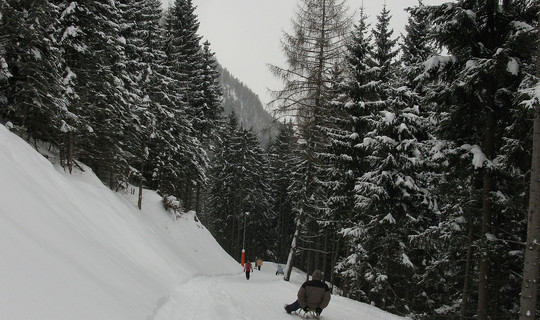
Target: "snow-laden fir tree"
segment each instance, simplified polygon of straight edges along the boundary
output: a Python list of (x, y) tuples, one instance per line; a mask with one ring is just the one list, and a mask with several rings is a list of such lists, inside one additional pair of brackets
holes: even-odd
[(273, 211), (276, 218), (274, 224), (274, 235), (275, 243), (273, 249), (275, 260), (279, 262), (284, 262), (289, 252), (291, 240), (291, 236), (294, 232), (294, 215), (292, 211), (294, 200), (290, 195), (291, 194), (289, 189), (293, 175), (292, 173), (295, 155), (294, 153), (297, 136), (295, 135), (293, 123), (289, 122), (282, 125), (276, 137), (270, 141), (267, 150), (269, 165), (269, 181), (273, 203)]
[(336, 172), (330, 175), (336, 189), (329, 202), (329, 210), (338, 217), (337, 221), (341, 220), (340, 225), (341, 230), (337, 230), (343, 239), (343, 253), (339, 255), (336, 267), (342, 281), (340, 285), (348, 296), (361, 299), (362, 295), (359, 286), (359, 275), (355, 269), (358, 252), (351, 250), (349, 231), (358, 219), (355, 207), (355, 181), (364, 165), (364, 153), (357, 147), (363, 138), (368, 125), (362, 121), (369, 110), (369, 106), (377, 97), (377, 83), (375, 79), (375, 62), (373, 58), (373, 49), (367, 23), (367, 17), (361, 7), (359, 22), (355, 24), (347, 45), (343, 81), (336, 84), (340, 87), (342, 97), (338, 97), (331, 104), (336, 110), (334, 124), (327, 133), (330, 140), (329, 153), (333, 154), (333, 158), (329, 156), (331, 165)]
[(129, 162), (130, 154), (124, 143), (124, 134), (130, 122), (130, 111), (126, 100), (129, 95), (125, 86), (125, 80), (129, 78), (124, 67), (125, 58), (124, 49), (124, 39), (120, 35), (119, 23), (122, 19), (120, 8), (112, 1), (63, 1), (57, 0), (60, 11), (61, 35), (59, 41), (64, 54), (65, 63), (65, 83), (69, 83), (66, 95), (69, 100), (68, 109), (78, 117), (75, 147), (79, 158), (92, 167), (98, 176), (107, 181), (111, 188), (116, 188), (118, 181), (124, 175)]
[(187, 209), (192, 209), (195, 205), (196, 186), (206, 180), (205, 173), (207, 169), (207, 155), (201, 142), (204, 119), (203, 109), (205, 105), (204, 98), (204, 83), (203, 68), (207, 67), (204, 63), (200, 41), (201, 37), (197, 34), (199, 23), (191, 0), (176, 0), (166, 15), (166, 44), (165, 51), (167, 55), (166, 64), (177, 83), (174, 90), (180, 94), (183, 103), (182, 107), (184, 116), (189, 118), (190, 131), (186, 158), (181, 161), (182, 170), (176, 178), (177, 188), (180, 197)]
[(201, 89), (203, 97), (202, 98), (200, 107), (202, 116), (198, 127), (198, 132), (204, 145), (208, 145), (209, 141), (213, 140), (213, 136), (220, 124), (224, 110), (222, 103), (222, 91), (220, 77), (219, 66), (214, 53), (211, 49), (209, 41), (205, 41), (203, 44), (202, 53), (202, 63), (201, 68), (202, 84)]
[[(4, 35), (0, 39), (0, 83), (7, 80), (9, 76), (9, 72), (7, 64), (5, 58), (5, 48), (7, 39)], [(5, 19), (3, 13), (8, 10), (8, 5), (6, 0), (0, 0), (0, 24), (4, 24)], [(0, 91), (1, 97), (0, 95), (0, 100), (6, 101), (5, 95)]]
[(16, 125), (23, 127), (29, 138), (40, 139), (50, 142), (58, 141), (62, 131), (64, 120), (67, 116), (66, 107), (66, 102), (62, 95), (64, 88), (60, 72), (62, 63), (62, 56), (57, 44), (56, 31), (58, 27), (58, 7), (49, 1), (2, 1), (0, 8), (0, 25), (2, 32), (0, 39), (0, 115), (9, 118)]
[(212, 166), (210, 172), (210, 183), (204, 219), (208, 224), (210, 229), (225, 250), (234, 257), (240, 258), (243, 243), (244, 219), (246, 219), (246, 251), (250, 261), (256, 255), (268, 257), (264, 249), (275, 241), (271, 226), (273, 221), (272, 209), (269, 186), (267, 180), (267, 166), (264, 152), (260, 146), (256, 136), (251, 130), (243, 129), (234, 112), (229, 115), (227, 124), (221, 134), (221, 139), (216, 144), (216, 149), (212, 159)]
[[(431, 7), (421, 6), (420, 10), (430, 23), (430, 28), (437, 43), (448, 51), (449, 55), (434, 57), (426, 64), (427, 72), (439, 75), (430, 86), (428, 97), (436, 102), (437, 138), (441, 140), (438, 156), (448, 166), (444, 178), (439, 185), (443, 202), (441, 209), (444, 220), (438, 231), (450, 239), (463, 239), (456, 255), (464, 258), (463, 262), (444, 272), (452, 285), (446, 295), (460, 301), (461, 305), (448, 301), (455, 308), (439, 308), (441, 312), (466, 318), (474, 313), (480, 320), (498, 316), (510, 317), (517, 312), (520, 279), (515, 276), (521, 268), (519, 251), (523, 249), (517, 243), (523, 241), (523, 214), (527, 188), (523, 179), (529, 163), (527, 135), (516, 140), (515, 131), (528, 126), (513, 103), (528, 60), (532, 57), (530, 34), (525, 29), (534, 30), (536, 6), (532, 1), (486, 1), (461, 1)], [(462, 294), (454, 291), (460, 284), (463, 289)]]
[(405, 72), (396, 65), (396, 39), (391, 39), (392, 31), (387, 28), (390, 18), (389, 12), (384, 6), (373, 31), (374, 43), (370, 43), (365, 17), (362, 13), (359, 24), (355, 28), (347, 54), (349, 80), (344, 82), (343, 90), (348, 98), (340, 106), (346, 116), (341, 135), (336, 135), (333, 142), (336, 146), (342, 145), (342, 153), (337, 162), (354, 180), (353, 185), (348, 187), (354, 201), (350, 212), (341, 232), (346, 241), (346, 251), (338, 265), (348, 295), (359, 300), (370, 302), (391, 311), (404, 314), (409, 313), (417, 293), (413, 288), (417, 278), (417, 270), (422, 260), (409, 240), (409, 236), (423, 224), (432, 211), (434, 203), (427, 187), (428, 182), (424, 175), (425, 161), (426, 120), (420, 111), (418, 95), (410, 90), (402, 80), (393, 75)]
[(174, 99), (166, 89), (169, 84), (175, 81), (167, 76), (168, 72), (165, 62), (166, 56), (163, 50), (164, 42), (164, 31), (160, 23), (162, 16), (161, 2), (157, 0), (123, 0), (121, 5), (124, 21), (121, 30), (121, 35), (125, 38), (126, 68), (130, 76), (126, 84), (129, 94), (129, 102), (132, 118), (129, 142), (130, 150), (134, 156), (131, 176), (131, 182), (139, 185), (139, 208), (142, 204), (142, 188), (145, 177), (147, 186), (158, 188), (159, 183), (149, 173), (156, 169), (158, 161), (154, 157), (162, 152), (158, 148), (174, 149), (176, 137), (167, 132), (173, 120), (166, 121), (171, 113), (167, 110), (173, 110), (174, 102), (180, 99)]
[[(296, 201), (294, 209), (297, 214), (298, 235), (302, 236), (306, 243), (309, 237), (320, 237), (320, 230), (317, 220), (324, 210), (325, 196), (319, 182), (322, 163), (317, 157), (317, 153), (322, 151), (327, 142), (322, 132), (318, 128), (323, 118), (323, 109), (330, 99), (328, 92), (333, 66), (341, 61), (344, 48), (344, 40), (349, 29), (350, 21), (345, 2), (337, 0), (301, 0), (298, 5), (296, 15), (292, 22), (292, 32), (283, 34), (282, 49), (286, 59), (286, 67), (271, 66), (272, 71), (283, 81), (283, 89), (275, 92), (274, 104), (280, 113), (294, 117), (301, 143), (301, 159), (296, 176), (298, 187), (294, 188)], [(293, 265), (293, 259), (300, 243), (295, 237), (286, 269), (286, 277), (288, 281)], [(302, 247), (308, 250), (308, 256), (313, 251), (306, 245)], [(311, 261), (312, 255), (306, 260)]]

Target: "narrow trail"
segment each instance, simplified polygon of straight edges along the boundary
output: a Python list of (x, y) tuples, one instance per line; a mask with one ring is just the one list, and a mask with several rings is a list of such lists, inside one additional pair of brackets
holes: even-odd
[[(255, 270), (248, 281), (239, 266), (239, 274), (224, 276), (199, 276), (175, 288), (168, 297), (164, 298), (153, 315), (147, 319), (152, 320), (216, 319), (233, 320), (250, 320), (257, 319), (288, 320), (299, 319), (298, 317), (286, 314), (283, 308), (285, 303), (292, 303), (296, 298), (297, 291), (304, 279), (301, 274), (294, 274), (290, 282), (283, 281), (283, 277), (275, 275), (276, 265), (271, 263), (264, 263), (261, 271)], [(388, 320), (394, 318), (376, 308), (334, 295), (333, 294), (329, 307), (324, 310), (321, 319), (328, 320), (351, 320), (368, 319), (372, 320), (381, 319)], [(396, 316), (395, 319), (405, 319)]]

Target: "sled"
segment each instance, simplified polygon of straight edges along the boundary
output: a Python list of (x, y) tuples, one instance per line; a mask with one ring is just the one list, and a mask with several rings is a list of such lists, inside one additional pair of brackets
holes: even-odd
[(322, 317), (315, 312), (316, 311), (311, 311), (305, 312), (302, 310), (298, 310), (300, 311), (292, 311), (294, 312), (290, 313), (298, 316), (303, 319), (313, 319), (320, 320), (321, 318)]

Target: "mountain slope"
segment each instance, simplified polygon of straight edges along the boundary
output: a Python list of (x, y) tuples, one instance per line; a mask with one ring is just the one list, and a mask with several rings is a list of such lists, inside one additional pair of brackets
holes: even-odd
[(232, 75), (226, 68), (221, 68), (221, 79), (223, 90), (223, 103), (225, 111), (227, 115), (234, 111), (245, 128), (252, 128), (259, 138), (262, 143), (267, 142), (270, 137), (274, 137), (279, 130), (274, 119), (264, 108), (262, 103), (258, 96), (239, 80)]

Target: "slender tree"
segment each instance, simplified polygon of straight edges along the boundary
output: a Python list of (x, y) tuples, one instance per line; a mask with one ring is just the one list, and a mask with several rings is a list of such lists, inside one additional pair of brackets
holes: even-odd
[[(527, 223), (527, 239), (526, 243), (521, 294), (520, 313), (519, 320), (536, 319), (538, 307), (538, 287), (540, 268), (540, 181), (540, 99), (538, 92), (528, 101), (535, 110), (533, 130), (533, 145), (530, 184), (529, 199), (529, 205)], [(536, 75), (535, 83), (538, 88), (540, 77), (540, 9), (538, 15), (537, 48)]]
[[(480, 320), (504, 314), (514, 305), (510, 300), (518, 294), (503, 288), (503, 283), (515, 282), (516, 260), (511, 258), (514, 251), (514, 235), (504, 231), (511, 220), (519, 216), (519, 208), (504, 200), (522, 197), (522, 193), (509, 186), (519, 184), (519, 174), (522, 174), (523, 156), (507, 151), (516, 149), (511, 147), (509, 141), (515, 141), (509, 134), (509, 128), (522, 127), (513, 104), (527, 59), (531, 56), (530, 45), (522, 45), (529, 36), (521, 30), (523, 25), (530, 25), (530, 10), (532, 3), (525, 1), (487, 1), (465, 1), (420, 9), (430, 14), (426, 18), (430, 23), (436, 41), (450, 53), (450, 57), (435, 57), (426, 64), (429, 71), (442, 71), (427, 95), (437, 102), (436, 110), (438, 122), (436, 134), (440, 140), (439, 156), (445, 154), (448, 167), (446, 181), (452, 181), (454, 188), (441, 195), (445, 204), (443, 213), (448, 220), (455, 219), (462, 221), (461, 235), (463, 256), (472, 257), (464, 262), (461, 268), (475, 273), (477, 287), (466, 289), (476, 293), (476, 311), (467, 309), (465, 317), (474, 312)], [(456, 189), (455, 185), (471, 185), (470, 190)], [(502, 255), (507, 255), (509, 259), (498, 259)], [(450, 207), (452, 203), (465, 205)], [(467, 272), (458, 273), (467, 276), (472, 276)], [(462, 164), (465, 159), (469, 163)]]
[[(320, 173), (321, 164), (316, 155), (326, 143), (323, 133), (316, 128), (322, 122), (323, 110), (329, 99), (328, 90), (334, 64), (341, 61), (344, 48), (344, 41), (350, 25), (350, 21), (344, 1), (330, 0), (301, 0), (298, 6), (295, 18), (292, 22), (292, 34), (284, 33), (283, 38), (282, 48), (287, 60), (287, 67), (271, 66), (272, 71), (283, 81), (284, 89), (275, 92), (276, 99), (274, 105), (280, 104), (278, 111), (284, 114), (294, 116), (300, 137), (304, 141), (301, 145), (302, 159), (299, 174), (302, 187), (295, 190), (299, 192), (295, 209), (297, 213), (297, 227), (302, 229), (301, 233), (299, 229), (295, 234), (313, 235), (318, 232), (317, 217), (321, 212), (323, 206), (321, 190), (318, 180)], [(285, 281), (289, 279), (297, 246), (292, 246), (290, 258), (287, 264)], [(292, 240), (298, 244), (298, 238)]]
[(33, 138), (56, 143), (62, 129), (63, 120), (66, 116), (66, 102), (62, 96), (63, 86), (61, 73), (62, 56), (58, 47), (55, 30), (58, 26), (58, 8), (49, 1), (6, 1), (2, 4), (1, 11), (2, 17), (0, 21), (3, 32), (1, 37), (2, 59), (1, 69), (3, 98), (0, 102), (2, 106), (2, 114), (9, 117), (16, 125), (20, 125)]
[(166, 51), (167, 57), (166, 64), (170, 69), (172, 76), (177, 82), (174, 90), (180, 94), (183, 106), (177, 108), (182, 109), (183, 117), (186, 118), (184, 128), (190, 127), (188, 135), (190, 139), (186, 142), (189, 155), (181, 163), (182, 169), (176, 178), (178, 196), (182, 199), (187, 209), (193, 209), (195, 205), (195, 186), (204, 182), (208, 163), (207, 155), (201, 141), (203, 137), (203, 129), (205, 121), (204, 109), (205, 103), (205, 80), (202, 68), (206, 67), (200, 42), (201, 37), (197, 34), (199, 23), (191, 0), (176, 0), (167, 13)]

